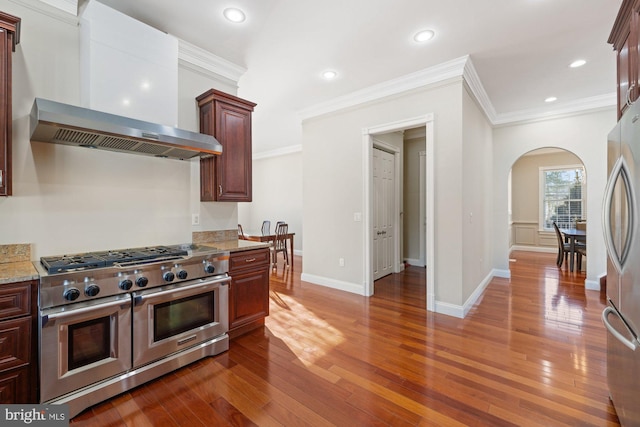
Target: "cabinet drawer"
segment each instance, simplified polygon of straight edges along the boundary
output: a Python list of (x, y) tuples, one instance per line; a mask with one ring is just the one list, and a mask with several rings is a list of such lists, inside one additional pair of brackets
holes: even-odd
[(0, 405), (11, 404), (35, 403), (36, 402), (30, 395), (30, 373), (28, 368), (24, 368), (0, 374)]
[(27, 284), (13, 285), (6, 285), (0, 286), (0, 320), (25, 315), (29, 315), (31, 310), (31, 283), (25, 283)]
[(26, 365), (30, 362), (31, 317), (24, 317), (18, 319), (8, 320), (0, 322), (0, 371)]
[(270, 252), (268, 248), (255, 250), (245, 251), (232, 254), (230, 258), (230, 273), (232, 274), (236, 271), (250, 269), (269, 265), (270, 259)]

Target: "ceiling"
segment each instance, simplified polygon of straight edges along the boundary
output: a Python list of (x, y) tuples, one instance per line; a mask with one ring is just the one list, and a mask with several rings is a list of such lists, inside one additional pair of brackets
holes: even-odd
[[(239, 82), (238, 94), (258, 104), (254, 117), (254, 151), (268, 151), (299, 144), (299, 112), (354, 92), (468, 55), (488, 96), (488, 100), (498, 116), (539, 114), (596, 100), (595, 105), (613, 105), (615, 101), (615, 54), (606, 42), (622, 0), (378, 0), (191, 0), (184, 2), (169, 0), (99, 0), (105, 4), (165, 32), (169, 33), (247, 69)], [(222, 11), (228, 7), (240, 7), (248, 17), (242, 24), (230, 23), (223, 18)], [(415, 31), (429, 28), (437, 34), (430, 42), (418, 44), (411, 40)], [(331, 81), (322, 80), (321, 73), (327, 69), (338, 71), (338, 77)], [(577, 58), (588, 61), (583, 67), (572, 69), (568, 65)], [(543, 102), (550, 95), (558, 98), (553, 104)]]

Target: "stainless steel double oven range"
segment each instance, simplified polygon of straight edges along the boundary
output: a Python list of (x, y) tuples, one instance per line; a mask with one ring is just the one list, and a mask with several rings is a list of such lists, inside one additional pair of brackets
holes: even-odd
[(229, 254), (208, 246), (178, 245), (140, 248), (41, 258), (40, 262), (33, 262), (40, 274), (39, 307), (39, 351), (40, 403), (69, 404), (69, 416), (73, 417), (90, 406), (201, 358), (218, 354), (228, 350), (228, 277)]

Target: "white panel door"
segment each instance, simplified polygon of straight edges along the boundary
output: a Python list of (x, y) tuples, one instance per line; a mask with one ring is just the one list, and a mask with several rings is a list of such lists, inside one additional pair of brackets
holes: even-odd
[(393, 272), (394, 244), (395, 234), (393, 226), (394, 189), (395, 185), (394, 178), (395, 174), (394, 167), (394, 155), (378, 149), (374, 148), (373, 153), (373, 268), (374, 281)]

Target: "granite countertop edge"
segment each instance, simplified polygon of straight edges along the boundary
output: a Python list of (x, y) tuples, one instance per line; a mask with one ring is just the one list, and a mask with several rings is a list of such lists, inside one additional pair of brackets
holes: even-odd
[(0, 285), (9, 284), (39, 279), (39, 275), (31, 261), (21, 261), (17, 262), (12, 262), (0, 264)]
[(269, 248), (272, 244), (269, 242), (261, 242), (245, 240), (235, 239), (237, 240), (231, 240), (212, 242), (206, 242), (202, 244), (206, 245), (210, 245), (220, 250), (228, 251), (231, 253), (263, 248)]

